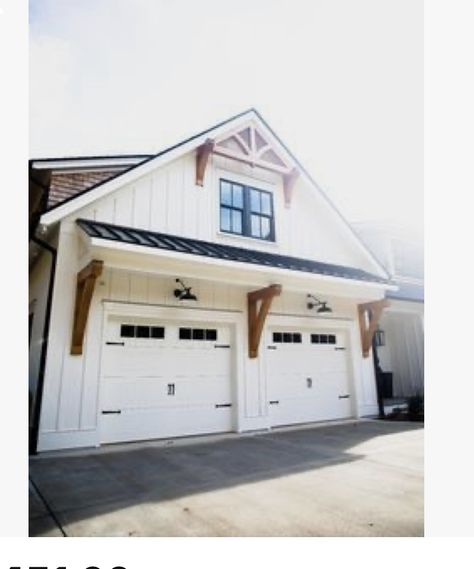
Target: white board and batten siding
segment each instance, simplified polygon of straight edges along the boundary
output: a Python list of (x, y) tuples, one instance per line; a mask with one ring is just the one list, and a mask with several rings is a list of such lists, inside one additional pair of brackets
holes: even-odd
[[(357, 267), (372, 272), (378, 271), (348, 236), (341, 230), (340, 221), (324, 198), (318, 194), (302, 179), (298, 180), (294, 189), (291, 207), (285, 207), (281, 175), (215, 155), (210, 158), (203, 187), (195, 186), (195, 154), (191, 152), (119, 189), (70, 216), (64, 221), (71, 223), (78, 217), (215, 242), (337, 264)], [(271, 192), (273, 196), (276, 242), (274, 243), (221, 233), (219, 229), (219, 183), (222, 178), (231, 180)]]
[[(97, 445), (104, 442), (195, 433), (264, 429), (281, 422), (270, 408), (269, 399), (275, 389), (290, 409), (293, 395), (285, 378), (277, 373), (276, 356), (266, 349), (267, 334), (276, 327), (289, 326), (305, 335), (334, 329), (346, 350), (334, 351), (332, 357), (307, 345), (308, 368), (296, 370), (303, 378), (318, 368), (325, 369), (311, 388), (299, 386), (298, 397), (304, 402), (309, 395), (331, 400), (334, 406), (326, 418), (367, 415), (377, 412), (372, 361), (362, 359), (357, 323), (356, 300), (328, 297), (334, 308), (333, 318), (326, 320), (307, 314), (305, 295), (285, 290), (274, 302), (257, 359), (249, 359), (247, 353), (246, 287), (212, 282), (212, 272), (206, 280), (186, 277), (186, 282), (200, 300), (187, 308), (173, 296), (174, 279), (169, 276), (106, 268), (97, 283), (90, 309), (82, 356), (70, 356), (70, 348), (77, 272), (91, 259), (80, 237), (74, 219), (83, 218), (334, 263), (358, 267), (373, 272), (374, 267), (355, 245), (340, 232), (328, 205), (300, 180), (295, 187), (291, 208), (284, 207), (281, 176), (216, 156), (211, 157), (203, 188), (195, 186), (195, 155), (191, 152), (121, 188), (64, 219), (61, 224), (39, 440), (39, 451)], [(271, 243), (226, 235), (219, 232), (219, 180), (221, 176), (273, 192), (277, 243)], [(157, 341), (146, 346), (117, 338), (118, 326), (134, 319), (167, 329), (167, 335), (162, 345)], [(223, 338), (229, 338), (230, 350), (188, 344), (187, 349), (179, 338), (179, 329), (184, 321), (204, 330), (210, 322)], [(123, 352), (127, 365), (117, 366), (112, 341), (124, 341)], [(149, 362), (164, 361), (162, 369), (147, 370), (140, 362), (143, 358)], [(318, 420), (324, 415), (308, 411), (303, 420)], [(171, 396), (167, 394), (168, 384), (174, 384), (177, 391)], [(335, 389), (326, 388), (330, 377), (335, 377)], [(198, 367), (202, 374), (192, 378), (190, 370)], [(347, 394), (351, 397), (335, 401), (334, 397)], [(171, 365), (179, 351), (179, 365)], [(228, 402), (232, 407), (214, 407)], [(104, 411), (122, 411), (103, 415)], [(210, 368), (220, 371), (213, 375)]]

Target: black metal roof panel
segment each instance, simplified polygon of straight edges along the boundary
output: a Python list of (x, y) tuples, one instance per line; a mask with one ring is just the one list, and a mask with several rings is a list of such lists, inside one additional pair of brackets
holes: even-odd
[(356, 268), (299, 258), (221, 244), (208, 242), (194, 239), (105, 223), (82, 219), (77, 219), (76, 223), (91, 237), (171, 251), (232, 261), (330, 276), (354, 280), (383, 283), (388, 283), (388, 281), (378, 276)]

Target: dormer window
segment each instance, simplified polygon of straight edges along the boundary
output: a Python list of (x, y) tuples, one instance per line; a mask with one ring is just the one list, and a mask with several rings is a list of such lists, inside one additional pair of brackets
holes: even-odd
[(250, 237), (263, 240), (275, 241), (273, 199), (271, 192), (222, 179), (220, 179), (220, 228), (222, 232)]

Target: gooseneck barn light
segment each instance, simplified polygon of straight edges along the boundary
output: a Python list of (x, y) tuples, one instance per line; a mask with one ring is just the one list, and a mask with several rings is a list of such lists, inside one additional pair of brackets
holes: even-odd
[(316, 308), (317, 309), (317, 313), (321, 314), (322, 313), (328, 313), (333, 312), (331, 308), (327, 306), (327, 301), (321, 301), (311, 294), (309, 294), (306, 296), (314, 302), (309, 301), (307, 304), (307, 308), (310, 309)]
[(191, 292), (191, 288), (193, 287), (186, 287), (184, 283), (178, 278), (176, 278), (176, 282), (180, 284), (182, 287), (182, 289), (175, 289), (174, 292), (175, 297), (179, 299), (180, 301), (184, 300), (188, 300), (197, 301), (197, 297), (193, 294)]

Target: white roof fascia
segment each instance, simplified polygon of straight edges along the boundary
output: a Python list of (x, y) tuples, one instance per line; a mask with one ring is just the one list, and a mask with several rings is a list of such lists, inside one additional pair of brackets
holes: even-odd
[(54, 160), (33, 160), (31, 164), (34, 169), (38, 170), (42, 170), (46, 169), (56, 171), (65, 170), (69, 171), (74, 170), (78, 170), (115, 167), (132, 166), (137, 164), (147, 159), (146, 157), (134, 158), (118, 158), (114, 158), (94, 159), (94, 158)]

